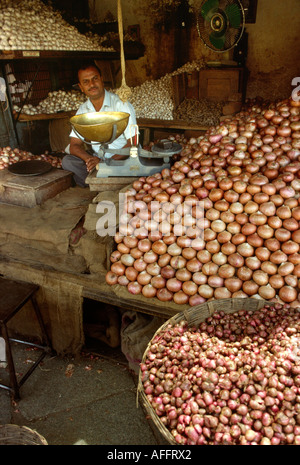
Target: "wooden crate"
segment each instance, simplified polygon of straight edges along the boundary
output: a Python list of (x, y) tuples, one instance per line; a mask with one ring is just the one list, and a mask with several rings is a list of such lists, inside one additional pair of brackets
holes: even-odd
[(186, 95), (186, 73), (180, 73), (180, 74), (172, 76), (172, 85), (174, 104), (175, 108), (177, 108), (182, 102), (185, 99)]
[(15, 205), (31, 208), (41, 204), (45, 201), (55, 196), (61, 192), (71, 187), (72, 179), (72, 173), (61, 169), (53, 168), (47, 173), (36, 176), (20, 176), (10, 173), (7, 168), (0, 171), (0, 202)]
[(174, 105), (175, 109), (186, 99), (194, 99), (198, 100), (205, 99), (214, 102), (224, 102), (224, 115), (234, 113), (240, 110), (244, 99), (245, 87), (245, 75), (244, 68), (237, 67), (233, 68), (226, 67), (224, 68), (211, 68), (198, 71), (181, 73), (172, 77), (172, 86)]
[(242, 68), (219, 68), (217, 69), (208, 69), (200, 70), (199, 75), (199, 99), (204, 98), (216, 102), (242, 101), (242, 90), (243, 72)]

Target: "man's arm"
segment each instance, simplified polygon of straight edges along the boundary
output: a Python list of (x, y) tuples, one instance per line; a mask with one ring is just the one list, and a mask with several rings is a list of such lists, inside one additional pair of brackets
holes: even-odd
[(83, 142), (79, 139), (71, 136), (70, 141), (70, 154), (76, 156), (81, 159), (86, 163), (87, 169), (90, 172), (99, 162), (99, 158), (90, 154), (85, 151)]
[[(116, 154), (112, 156), (112, 159), (117, 160), (123, 160), (128, 158), (130, 156), (128, 155), (120, 155)], [(131, 143), (130, 139), (128, 139), (126, 145), (123, 146), (123, 148), (131, 147), (132, 144)], [(117, 149), (116, 150), (117, 152)]]

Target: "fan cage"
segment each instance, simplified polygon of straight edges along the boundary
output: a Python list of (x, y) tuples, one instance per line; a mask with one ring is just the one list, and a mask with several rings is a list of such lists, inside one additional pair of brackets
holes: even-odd
[(237, 5), (242, 16), (239, 28), (228, 27), (225, 33), (225, 40), (223, 48), (219, 49), (209, 42), (209, 36), (212, 31), (209, 23), (205, 21), (201, 14), (202, 6), (209, 0), (204, 0), (200, 6), (199, 11), (196, 15), (196, 26), (198, 34), (200, 38), (207, 47), (216, 52), (223, 53), (228, 51), (235, 47), (241, 38), (243, 34), (245, 25), (245, 12), (240, 0), (219, 0), (218, 10), (224, 11), (227, 6), (232, 5)]

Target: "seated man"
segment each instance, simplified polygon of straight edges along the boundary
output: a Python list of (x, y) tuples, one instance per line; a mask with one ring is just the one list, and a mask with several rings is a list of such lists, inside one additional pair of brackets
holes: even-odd
[[(116, 154), (106, 154), (107, 158), (121, 159), (122, 157), (117, 154), (118, 149), (131, 146), (130, 139), (131, 135), (130, 130), (130, 126), (136, 124), (136, 119), (135, 112), (132, 105), (128, 102), (124, 102), (115, 94), (104, 89), (101, 73), (98, 67), (92, 63), (80, 68), (78, 72), (79, 85), (81, 90), (89, 99), (79, 107), (76, 115), (91, 112), (112, 111), (129, 113), (130, 115), (127, 127), (123, 133), (108, 146), (109, 149), (116, 149)], [(99, 148), (99, 144), (95, 144), (91, 146), (93, 154), (89, 153), (85, 148), (84, 141), (72, 130), (70, 134), (70, 144), (68, 150), (70, 154), (64, 156), (62, 163), (62, 168), (72, 172), (76, 184), (82, 187), (87, 187), (85, 181), (88, 173), (94, 169), (99, 162), (99, 158), (97, 155)]]

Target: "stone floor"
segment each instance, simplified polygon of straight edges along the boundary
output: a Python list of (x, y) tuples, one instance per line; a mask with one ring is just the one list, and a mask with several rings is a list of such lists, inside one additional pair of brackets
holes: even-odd
[[(44, 437), (49, 445), (158, 445), (164, 444), (164, 440), (154, 426), (141, 406), (137, 404), (137, 377), (128, 367), (127, 361), (119, 349), (106, 348), (101, 355), (97, 354), (92, 347), (91, 351), (86, 350), (76, 357), (47, 356), (24, 383), (20, 390), (21, 398), (18, 402), (12, 402), (8, 391), (0, 389), (0, 425), (12, 424), (29, 427)], [(14, 343), (14, 358), (17, 372), (20, 377), (26, 371), (37, 355), (37, 349), (27, 348), (23, 345)], [(4, 368), (0, 368), (0, 381), (3, 385), (8, 373)]]

